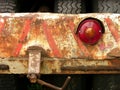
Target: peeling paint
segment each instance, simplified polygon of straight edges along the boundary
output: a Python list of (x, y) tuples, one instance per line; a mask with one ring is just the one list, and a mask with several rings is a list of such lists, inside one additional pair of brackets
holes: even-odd
[[(33, 46), (37, 46), (43, 48), (42, 57), (53, 58), (50, 60), (44, 60), (43, 64), (40, 66), (44, 68), (42, 68), (40, 72), (44, 74), (49, 73), (84, 73), (86, 72), (85, 71), (80, 71), (84, 69), (91, 68), (95, 71), (90, 71), (90, 69), (86, 73), (98, 73), (98, 71), (96, 72), (95, 70), (101, 70), (100, 73), (103, 70), (103, 73), (108, 72), (116, 72), (119, 71), (119, 64), (120, 66), (119, 58), (120, 58), (118, 54), (119, 54), (120, 43), (119, 39), (120, 29), (120, 15), (118, 14), (112, 14), (108, 13), (98, 14), (97, 13), (91, 14), (63, 14), (43, 13), (19, 13), (11, 14), (7, 13), (5, 14), (0, 14), (0, 42), (1, 40), (0, 49), (0, 58), (28, 58), (28, 54), (27, 51), (28, 47)], [(102, 37), (97, 44), (93, 45), (88, 45), (84, 43), (80, 40), (76, 34), (77, 28), (80, 22), (86, 18), (89, 18), (87, 17), (91, 17), (99, 19), (102, 22), (105, 29), (105, 32)], [(28, 61), (25, 61), (26, 63), (23, 61), (17, 61), (11, 60), (15, 62), (16, 62), (19, 67), (21, 67), (20, 69), (20, 73), (26, 73), (28, 66), (27, 67)], [(7, 73), (15, 72), (13, 73), (19, 73), (16, 68), (19, 68), (10, 63), (10, 72)], [(68, 68), (71, 69), (76, 68), (79, 67), (78, 71), (67, 70)], [(30, 21), (29, 25), (25, 23), (29, 20), (31, 20)], [(114, 53), (116, 48), (118, 48), (116, 54)], [(14, 55), (15, 51), (17, 52), (17, 55)], [(29, 28), (28, 32), (26, 31), (28, 28), (25, 27), (29, 27)], [(6, 61), (5, 63), (9, 64), (9, 60), (8, 62)], [(106, 71), (102, 68), (106, 68), (107, 71)], [(57, 61), (53, 59), (58, 58)], [(0, 62), (4, 64), (3, 60)], [(23, 32), (25, 30), (27, 33)], [(109, 70), (110, 67), (110, 71)]]

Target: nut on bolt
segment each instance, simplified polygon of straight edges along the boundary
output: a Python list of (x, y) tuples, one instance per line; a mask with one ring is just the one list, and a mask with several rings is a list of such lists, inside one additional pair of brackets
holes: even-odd
[(35, 74), (28, 74), (27, 77), (30, 81), (32, 83), (36, 83), (37, 81), (37, 75)]

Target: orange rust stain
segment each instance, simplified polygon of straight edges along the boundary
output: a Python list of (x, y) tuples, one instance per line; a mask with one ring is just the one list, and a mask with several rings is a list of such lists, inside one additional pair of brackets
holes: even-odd
[(14, 37), (10, 35), (11, 36), (7, 36), (3, 37), (2, 35), (4, 34), (0, 35), (0, 40), (2, 43), (0, 45), (0, 50), (1, 54), (0, 57), (10, 57), (13, 50), (14, 46), (16, 43), (16, 39)]
[[(4, 31), (3, 29), (0, 35), (0, 42), (1, 40), (0, 49), (0, 54), (1, 52), (0, 57), (11, 57), (12, 56), (12, 52), (14, 48), (15, 44), (16, 46), (17, 40), (17, 35), (16, 38), (13, 32), (16, 32), (12, 30), (9, 30), (9, 24), (8, 26), (9, 21), (8, 23), (7, 18), (2, 18), (5, 19), (5, 24)], [(12, 29), (13, 29), (13, 28), (12, 27)]]
[(5, 19), (1, 18), (0, 21), (0, 33), (1, 33), (4, 27), (5, 23)]
[(31, 31), (30, 29), (29, 34), (30, 32), (29, 37), (30, 42), (32, 40), (37, 40), (35, 39), (39, 36), (41, 36), (42, 31), (41, 33), (42, 30), (40, 30), (41, 23), (40, 25), (41, 21), (39, 20), (34, 20), (31, 24), (31, 29), (30, 27)]
[(62, 43), (63, 44), (62, 48), (64, 46), (64, 42), (66, 39), (66, 33), (62, 33), (66, 31), (65, 30), (64, 26), (61, 27), (61, 23), (60, 23), (56, 21), (58, 23), (53, 25), (52, 23), (49, 27), (50, 31), (51, 29), (51, 33), (53, 37), (54, 41), (55, 40), (57, 46), (58, 46), (60, 54), (61, 52), (61, 57), (67, 56), (66, 55), (62, 53), (60, 44)]
[(49, 30), (49, 26), (48, 26), (46, 21), (43, 22), (43, 27), (44, 33), (51, 48), (53, 52), (56, 57), (62, 57), (62, 54), (61, 54), (59, 49), (55, 42), (54, 38), (53, 38), (50, 28)]
[(58, 21), (54, 22), (56, 23), (50, 25), (49, 29), (50, 28), (52, 31), (51, 31), (53, 36), (55, 37), (59, 37), (57, 36), (61, 37), (62, 34), (61, 33), (65, 34), (62, 32), (65, 32), (64, 29), (65, 31), (64, 26), (61, 25), (62, 23)]
[(65, 46), (61, 51), (63, 55), (65, 55), (68, 56), (66, 55), (70, 52), (69, 51)]
[[(96, 54), (98, 51), (98, 46), (93, 46), (89, 48), (89, 50), (91, 53), (91, 57), (94, 58), (98, 58), (96, 55)], [(91, 49), (91, 50), (90, 51), (90, 49)]]
[(25, 22), (24, 26), (23, 27), (21, 36), (19, 40), (19, 42), (15, 50), (14, 51), (13, 56), (18, 56), (21, 49), (24, 41), (27, 35), (30, 30), (30, 28), (31, 20), (29, 19), (28, 18)]
[(109, 18), (105, 18), (106, 24), (107, 22), (108, 27), (115, 39), (118, 44), (120, 41), (120, 35), (118, 34), (118, 30), (113, 21)]
[(111, 60), (110, 63), (111, 61), (111, 65), (116, 66), (120, 66), (120, 61), (118, 60)]
[(54, 40), (55, 38), (56, 43), (60, 49), (61, 52), (63, 57), (70, 57), (67, 55), (71, 55), (72, 48), (69, 47), (72, 47), (71, 40), (69, 37), (69, 35), (71, 35), (70, 31), (69, 30), (68, 21), (69, 19), (66, 20), (66, 18), (61, 18), (56, 20), (55, 19), (54, 24), (50, 24), (50, 27), (52, 31), (51, 30)]
[(48, 50), (47, 48), (45, 57), (52, 56), (53, 56), (52, 53), (52, 52), (49, 48)]
[(52, 33), (55, 39), (56, 38), (60, 38), (61, 40), (65, 40), (67, 36), (67, 31), (66, 24), (66, 20), (62, 19), (58, 19), (60, 20), (56, 20), (54, 24), (55, 25), (51, 25), (52, 27), (50, 28), (53, 29), (51, 28), (54, 27)]
[[(49, 45), (47, 49), (48, 42), (44, 33), (43, 26), (44, 20), (40, 19), (41, 20), (37, 19), (34, 19), (34, 20), (31, 25), (31, 30), (30, 30), (28, 39), (26, 43), (28, 43), (32, 41), (36, 43), (31, 44), (33, 45), (37, 45), (38, 47), (38, 45), (45, 50), (44, 51), (43, 53), (42, 51), (42, 56), (48, 57), (49, 56), (54, 56), (51, 50), (50, 48), (49, 50)], [(29, 46), (30, 45), (26, 44), (27, 45)]]

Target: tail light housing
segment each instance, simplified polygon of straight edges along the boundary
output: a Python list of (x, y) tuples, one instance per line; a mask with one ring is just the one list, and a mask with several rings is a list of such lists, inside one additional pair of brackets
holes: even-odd
[(87, 18), (83, 20), (82, 20), (79, 25), (77, 29), (77, 34), (81, 41), (87, 44), (96, 44), (102, 36), (103, 33), (105, 32), (104, 27), (101, 21), (95, 18)]

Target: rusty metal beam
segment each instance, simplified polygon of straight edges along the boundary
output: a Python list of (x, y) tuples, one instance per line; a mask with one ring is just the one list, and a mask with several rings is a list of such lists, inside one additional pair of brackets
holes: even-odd
[[(50, 58), (42, 58), (43, 61), (41, 65), (41, 72), (39, 73), (44, 74), (119, 74), (120, 72), (120, 61), (119, 59), (109, 60), (93, 60), (77, 59), (66, 59)], [(2, 70), (0, 65), (0, 74), (28, 74), (28, 58), (3, 58), (5, 59), (0, 59), (0, 63), (6, 65), (7, 65), (9, 66), (9, 70), (4, 70), (2, 67)]]
[[(43, 74), (103, 74), (120, 73), (120, 34), (120, 14), (87, 14), (67, 14), (63, 14), (41, 13), (17, 13), (13, 14), (7, 13), (8, 14), (3, 13), (5, 14), (0, 14), (0, 42), (1, 40), (0, 49), (0, 74), (4, 73), (9, 74), (13, 73), (16, 74), (28, 74), (29, 62), (28, 57), (28, 53), (26, 53), (28, 47), (33, 46), (38, 46), (42, 48), (43, 49), (41, 53), (42, 58), (41, 59), (42, 61), (40, 69), (41, 69), (40, 73)], [(97, 44), (93, 45), (88, 45), (83, 43), (78, 37), (75, 32), (76, 32), (78, 26), (81, 21), (88, 17), (92, 17), (100, 20), (103, 24), (105, 28), (105, 32), (102, 37)], [(77, 59), (79, 58), (85, 58), (83, 59)], [(44, 57), (50, 57), (48, 58), (43, 58)], [(72, 58), (77, 58), (75, 59), (70, 59)], [(63, 58), (67, 58), (68, 59), (63, 59)]]
[[(120, 34), (119, 36), (120, 30), (120, 14), (108, 14), (104, 13), (100, 14), (95, 13), (93, 14), (63, 14), (43, 13), (16, 13), (12, 14), (8, 13), (2, 13), (4, 14), (0, 14), (0, 42), (1, 40), (0, 49), (0, 57), (8, 58), (11, 57), (25, 57), (26, 55), (26, 51), (29, 46), (39, 46), (43, 48), (45, 52), (44, 56), (64, 58), (83, 58), (102, 59), (107, 59), (112, 58), (107, 53), (111, 53), (113, 49), (118, 48), (120, 47), (119, 42), (120, 44)], [(89, 45), (85, 44), (80, 40), (76, 34), (77, 28), (80, 22), (89, 17), (98, 19), (102, 22), (105, 29), (105, 32), (102, 37), (97, 44), (93, 45)]]

